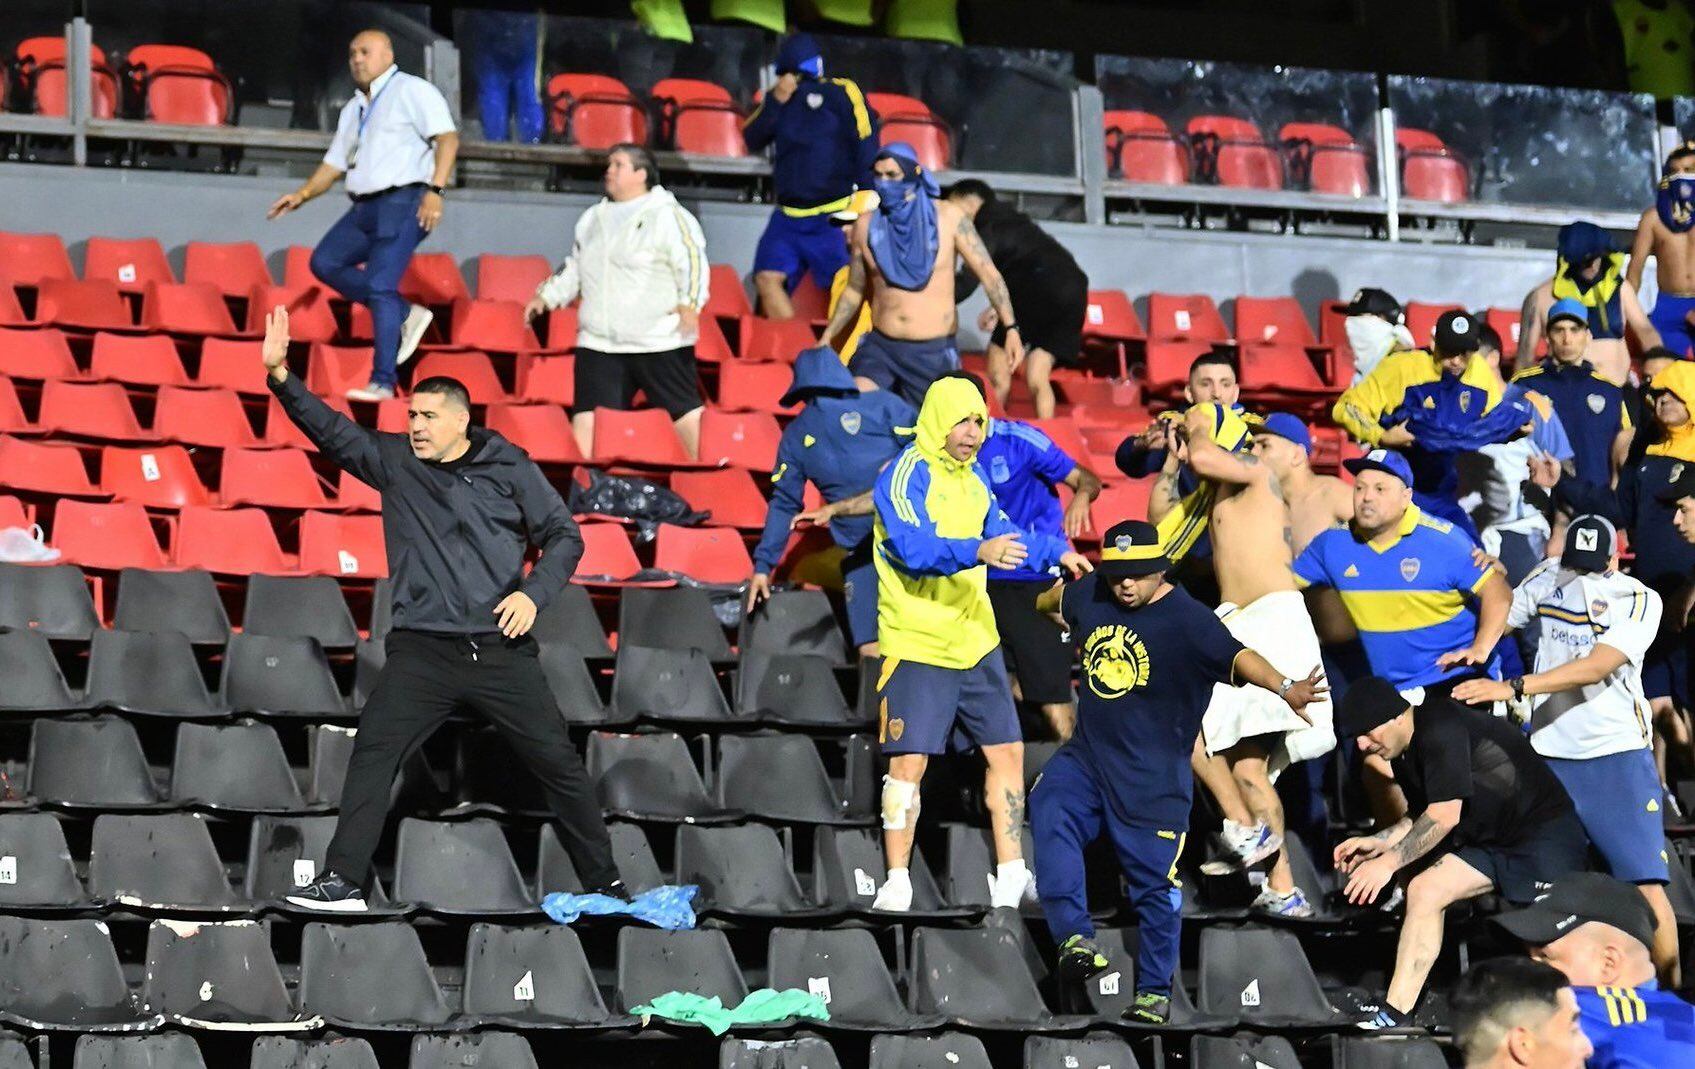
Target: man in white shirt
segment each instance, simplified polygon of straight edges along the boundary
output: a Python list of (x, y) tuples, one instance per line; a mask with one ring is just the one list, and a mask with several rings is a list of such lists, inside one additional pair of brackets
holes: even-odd
[(397, 69), (389, 36), (378, 29), (357, 34), (349, 46), (349, 67), (358, 91), (343, 107), (335, 134), (322, 162), (303, 186), (273, 201), (266, 218), (277, 218), (325, 192), (344, 174), (352, 206), (320, 240), (309, 262), (314, 275), (349, 300), (369, 307), (375, 341), (370, 385), (347, 392), (351, 400), (378, 401), (395, 397), (396, 367), (412, 355), (432, 319), (431, 311), (402, 299), (398, 287), (416, 246), (440, 221), (445, 190), (457, 152), (458, 137), (446, 99), (430, 82)]
[(709, 269), (703, 233), (697, 220), (662, 185), (653, 155), (640, 145), (620, 144), (611, 148), (603, 183), (607, 196), (578, 217), (572, 250), (558, 271), (540, 284), (525, 310), (532, 317), (581, 299), (572, 412), (573, 432), (583, 456), (592, 456), (595, 408), (629, 410), (638, 388), (651, 406), (666, 409), (689, 456), (697, 456), (703, 404), (694, 349), (698, 339), (700, 315), (708, 298)]
[(1508, 620), (1509, 628), (1538, 627), (1536, 672), (1506, 681), (1474, 679), (1455, 686), (1453, 698), (1473, 704), (1532, 699), (1531, 743), (1565, 787), (1590, 838), (1615, 878), (1636, 884), (1658, 919), (1652, 953), (1662, 977), (1675, 982), (1678, 959), (1676, 923), (1665, 888), (1669, 878), (1661, 811), (1662, 790), (1653, 757), (1651, 717), (1640, 674), (1643, 659), (1659, 627), (1663, 607), (1659, 594), (1617, 569), (1617, 531), (1606, 518), (1592, 515), (1575, 518), (1567, 529), (1563, 556), (1540, 564), (1516, 589)]

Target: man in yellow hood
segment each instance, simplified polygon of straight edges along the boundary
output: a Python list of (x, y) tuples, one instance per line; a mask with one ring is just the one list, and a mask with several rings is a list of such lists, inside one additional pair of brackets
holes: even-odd
[(930, 755), (945, 752), (957, 735), (982, 749), (986, 761), (985, 800), (991, 816), (998, 865), (991, 904), (1017, 906), (1031, 883), (1020, 845), (1024, 803), (1021, 736), (987, 590), (987, 568), (1010, 569), (1022, 564), (1044, 571), (1062, 566), (1079, 575), (1091, 566), (1062, 539), (1021, 531), (1002, 511), (976, 458), (989, 421), (985, 401), (972, 382), (945, 376), (928, 387), (913, 441), (881, 474), (874, 489), (874, 554), (878, 580), (878, 634), (883, 660), (877, 684), (881, 747), (891, 761), (880, 798), (888, 874), (873, 908), (906, 911), (913, 893), (908, 871), (919, 804), (918, 788)]

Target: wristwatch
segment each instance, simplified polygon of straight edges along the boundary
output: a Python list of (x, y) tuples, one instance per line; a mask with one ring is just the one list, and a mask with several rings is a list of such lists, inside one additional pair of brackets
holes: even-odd
[(437, 185), (428, 185), (427, 189), (439, 196), (445, 196), (446, 191), (446, 187)]
[(1509, 681), (1513, 694), (1514, 700), (1522, 701), (1525, 696), (1525, 682), (1523, 676), (1513, 678)]
[(1288, 691), (1295, 685), (1295, 681), (1289, 678), (1285, 677), (1280, 684), (1278, 693), (1280, 697), (1286, 697)]
[(1002, 324), (1002, 332), (1019, 330), (1017, 323), (1008, 323), (1006, 324)]

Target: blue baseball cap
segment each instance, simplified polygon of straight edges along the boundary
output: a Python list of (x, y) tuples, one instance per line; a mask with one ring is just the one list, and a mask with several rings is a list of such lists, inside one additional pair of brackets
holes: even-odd
[(1589, 315), (1587, 307), (1581, 302), (1573, 298), (1564, 298), (1554, 302), (1551, 306), (1547, 315), (1546, 324), (1550, 326), (1560, 319), (1570, 319), (1585, 327), (1589, 327)]
[(1379, 448), (1372, 450), (1363, 457), (1349, 459), (1344, 462), (1344, 467), (1356, 476), (1367, 470), (1377, 470), (1391, 475), (1403, 482), (1410, 488), (1413, 484), (1413, 475), (1407, 460), (1397, 451)]
[(1284, 412), (1274, 412), (1265, 417), (1262, 425), (1254, 429), (1255, 433), (1271, 434), (1283, 438), (1300, 446), (1310, 455), (1312, 448), (1312, 441), (1309, 428), (1303, 419), (1293, 414)]

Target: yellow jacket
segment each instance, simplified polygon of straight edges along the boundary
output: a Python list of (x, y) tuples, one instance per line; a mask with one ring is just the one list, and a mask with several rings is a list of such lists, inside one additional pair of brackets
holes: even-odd
[[(1441, 372), (1435, 357), (1427, 350), (1391, 352), (1364, 378), (1344, 392), (1333, 407), (1332, 418), (1363, 444), (1377, 445), (1385, 429), (1379, 421), (1400, 406), (1408, 389), (1441, 380)], [(1474, 353), (1461, 376), (1462, 383), (1484, 390), (1488, 396), (1488, 409), (1500, 401), (1503, 388), (1499, 377), (1479, 354)]]

